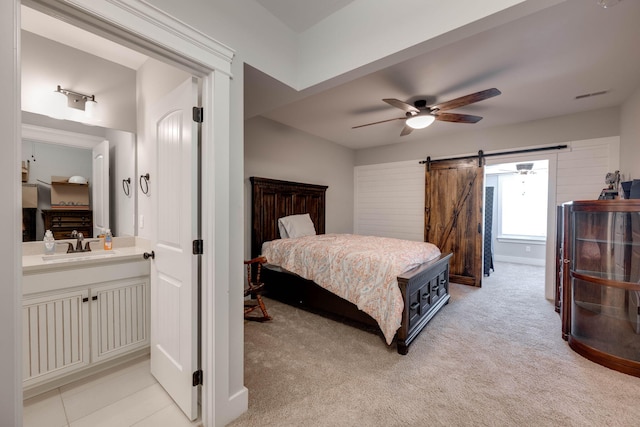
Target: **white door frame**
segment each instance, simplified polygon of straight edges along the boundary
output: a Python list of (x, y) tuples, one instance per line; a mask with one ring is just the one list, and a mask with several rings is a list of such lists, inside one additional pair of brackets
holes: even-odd
[[(230, 178), (230, 170), (241, 168), (243, 160), (237, 156), (238, 150), (231, 148), (231, 64), (234, 54), (233, 50), (142, 1), (136, 0), (24, 0), (25, 4), (39, 8), (56, 9), (57, 16), (64, 16), (77, 25), (102, 35), (111, 32), (110, 38), (123, 43), (142, 47), (148, 54), (182, 68), (203, 79), (202, 105), (204, 110), (202, 162), (207, 165), (202, 176), (203, 205), (202, 210), (202, 229), (204, 244), (202, 276), (202, 363), (204, 374), (202, 393), (202, 419), (204, 426), (224, 425), (239, 415), (248, 408), (248, 393), (243, 384), (242, 364), (235, 362), (243, 357), (242, 348), (231, 334), (241, 320), (242, 293), (230, 287), (230, 277), (235, 278), (234, 265), (241, 265), (242, 256), (231, 236), (241, 239), (243, 231), (232, 216), (242, 198), (231, 191), (243, 187)], [(10, 155), (0, 156), (0, 177), (3, 183), (0, 193), (4, 200), (14, 200), (15, 209), (5, 209), (0, 222), (0, 231), (5, 236), (12, 236), (12, 243), (1, 250), (0, 266), (17, 285), (4, 293), (0, 303), (0, 331), (4, 341), (15, 345), (6, 345), (0, 353), (0, 408), (6, 423), (22, 425), (21, 315), (22, 282), (20, 226), (21, 222), (19, 181), (20, 141), (20, 0), (1, 1), (0, 12), (0, 58), (0, 87), (7, 96), (0, 100), (0, 122), (9, 143), (3, 145), (3, 152)]]

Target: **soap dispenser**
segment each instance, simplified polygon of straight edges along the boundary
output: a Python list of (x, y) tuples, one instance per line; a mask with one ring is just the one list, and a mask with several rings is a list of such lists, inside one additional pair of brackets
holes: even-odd
[(55, 253), (55, 240), (51, 230), (46, 230), (44, 237), (44, 252), (46, 255), (50, 255)]
[(112, 248), (112, 235), (110, 229), (107, 229), (105, 234), (104, 237), (104, 250), (111, 250)]

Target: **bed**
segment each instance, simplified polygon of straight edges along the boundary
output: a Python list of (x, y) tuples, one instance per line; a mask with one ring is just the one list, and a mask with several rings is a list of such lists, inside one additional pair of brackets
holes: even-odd
[[(277, 219), (298, 214), (308, 214), (318, 235), (325, 234), (325, 197), (327, 186), (251, 177), (252, 197), (252, 231), (251, 236), (252, 258), (261, 254), (264, 243), (279, 239), (280, 233)], [(433, 259), (397, 276), (397, 286), (400, 291), (401, 299), (400, 326), (395, 333), (395, 337), (398, 353), (407, 354), (410, 345), (426, 325), (449, 300), (449, 261), (451, 254), (438, 254)], [(263, 269), (263, 280), (265, 284), (265, 293), (270, 297), (348, 322), (375, 328), (385, 336), (385, 332), (373, 317), (361, 310), (353, 303), (333, 293), (310, 280), (277, 267)], [(335, 235), (325, 235), (320, 239), (331, 239)]]

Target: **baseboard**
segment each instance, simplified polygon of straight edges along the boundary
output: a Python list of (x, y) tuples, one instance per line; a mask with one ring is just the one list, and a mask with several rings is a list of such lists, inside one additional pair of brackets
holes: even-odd
[(521, 264), (531, 265), (538, 266), (545, 266), (545, 260), (541, 259), (522, 257), (515, 257), (511, 256), (499, 255), (494, 254), (494, 260), (497, 262), (503, 262)]
[(242, 387), (238, 392), (229, 397), (229, 399), (223, 410), (218, 409), (218, 413), (216, 414), (215, 425), (226, 425), (247, 411), (248, 407), (248, 390), (246, 387)]

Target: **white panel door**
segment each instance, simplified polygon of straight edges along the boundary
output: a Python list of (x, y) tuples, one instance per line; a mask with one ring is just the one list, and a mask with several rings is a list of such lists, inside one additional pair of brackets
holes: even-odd
[(93, 221), (93, 237), (97, 236), (102, 233), (102, 230), (110, 228), (109, 223), (109, 142), (105, 140), (94, 147), (92, 151), (92, 199)]
[(192, 376), (197, 367), (198, 354), (197, 319), (197, 257), (192, 254), (192, 241), (197, 238), (197, 193), (197, 128), (192, 119), (192, 107), (197, 105), (197, 84), (195, 79), (189, 79), (157, 103), (149, 114), (154, 135), (148, 135), (155, 140), (157, 177), (153, 177), (149, 185), (154, 185), (155, 211), (157, 216), (153, 239), (155, 256), (151, 271), (151, 372), (189, 418), (193, 420), (197, 417), (197, 398), (198, 388), (192, 385)]

